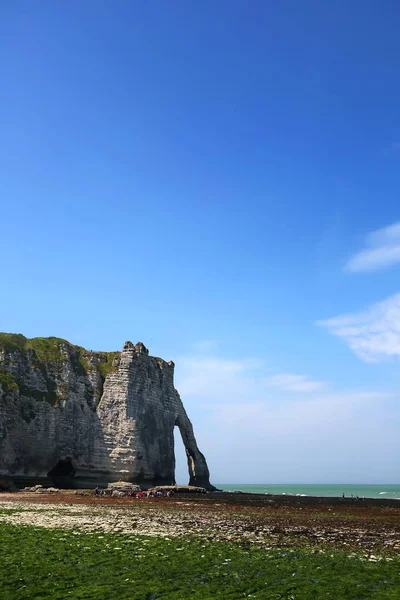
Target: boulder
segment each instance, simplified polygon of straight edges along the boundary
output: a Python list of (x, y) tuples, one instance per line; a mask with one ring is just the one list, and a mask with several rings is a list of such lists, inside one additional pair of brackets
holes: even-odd
[[(119, 481), (115, 482), (113, 482), (108, 484), (108, 489), (113, 491), (113, 496), (115, 491), (116, 492), (125, 492), (123, 493), (132, 492), (137, 492), (141, 489), (139, 485), (133, 484), (129, 482)], [(114, 495), (118, 495), (117, 493)]]

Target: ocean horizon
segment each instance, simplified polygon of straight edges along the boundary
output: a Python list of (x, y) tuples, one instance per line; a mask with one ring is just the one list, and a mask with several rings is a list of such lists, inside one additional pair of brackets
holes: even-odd
[(215, 485), (218, 489), (226, 491), (239, 491), (248, 493), (267, 494), (303, 496), (341, 497), (343, 493), (347, 497), (355, 496), (370, 498), (392, 499), (400, 500), (400, 484), (222, 484), (216, 483)]

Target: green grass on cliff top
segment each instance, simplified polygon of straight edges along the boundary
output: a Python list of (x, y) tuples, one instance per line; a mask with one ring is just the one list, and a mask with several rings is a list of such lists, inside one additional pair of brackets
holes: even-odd
[(2, 523), (0, 527), (0, 585), (2, 600), (46, 599), (51, 600), (79, 599), (158, 600), (215, 599), (230, 600), (243, 598), (285, 600), (398, 600), (400, 585), (400, 559), (376, 561), (339, 551), (313, 552), (307, 549), (270, 549), (185, 538), (173, 539), (97, 532), (85, 533), (80, 531), (47, 529), (28, 526), (14, 526)]
[[(21, 334), (0, 333), (0, 348), (4, 348), (8, 352), (25, 352), (32, 349), (40, 363), (55, 362), (60, 362), (68, 360), (62, 350), (69, 349), (76, 357), (77, 367), (81, 367), (84, 372), (93, 367), (90, 364), (87, 358), (89, 352), (82, 347), (74, 345), (64, 339), (55, 337), (38, 337), (29, 339)], [(115, 356), (119, 355), (119, 352), (94, 352), (102, 360), (98, 363), (97, 367), (104, 378), (113, 368), (112, 364)]]

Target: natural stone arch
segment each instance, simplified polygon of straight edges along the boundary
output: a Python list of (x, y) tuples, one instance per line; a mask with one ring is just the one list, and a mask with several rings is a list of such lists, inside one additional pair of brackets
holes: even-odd
[[(173, 381), (174, 371), (174, 363), (150, 356), (144, 345), (127, 342), (124, 346), (117, 369), (108, 375), (105, 381), (103, 395), (98, 407), (99, 418), (103, 424), (104, 437), (109, 447), (109, 455), (117, 477), (135, 482), (139, 476), (149, 483), (173, 483), (175, 476), (174, 431), (175, 425), (179, 429), (186, 452), (189, 475), (189, 485), (195, 485), (213, 489), (209, 480), (209, 473), (205, 458), (198, 448), (191, 423), (187, 415)], [(138, 455), (142, 457), (139, 462)]]
[(179, 430), (185, 450), (189, 477), (189, 485), (193, 485), (206, 487), (210, 487), (209, 478), (209, 471), (204, 456), (199, 449), (194, 435), (192, 423), (190, 421), (181, 403), (182, 409), (180, 414), (175, 421), (175, 425)]

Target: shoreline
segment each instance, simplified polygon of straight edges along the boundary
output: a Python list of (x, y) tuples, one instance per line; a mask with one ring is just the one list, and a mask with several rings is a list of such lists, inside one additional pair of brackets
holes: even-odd
[(363, 501), (344, 500), (340, 498), (295, 497), (254, 494), (239, 494), (219, 492), (204, 494), (176, 494), (172, 497), (133, 498), (129, 497), (99, 497), (92, 493), (85, 495), (77, 494), (73, 491), (55, 493), (41, 493), (17, 492), (0, 494), (0, 522), (18, 525), (31, 525), (48, 528), (71, 528), (82, 532), (101, 531), (167, 537), (179, 537), (192, 536), (210, 541), (249, 544), (272, 547), (306, 547), (310, 549), (325, 547), (365, 552), (400, 553), (400, 504), (378, 499), (367, 499)]
[(227, 493), (268, 495), (273, 496), (341, 498), (343, 493), (346, 499), (352, 498), (367, 499), (388, 499), (398, 501), (400, 500), (400, 484), (337, 484), (328, 484), (324, 485), (312, 484), (289, 484), (285, 485), (275, 484), (216, 484), (217, 490)]
[(213, 495), (221, 495), (225, 496), (234, 502), (247, 504), (256, 502), (263, 504), (267, 501), (272, 501), (278, 504), (286, 505), (291, 505), (302, 504), (311, 506), (316, 504), (327, 505), (362, 506), (390, 507), (400, 508), (400, 499), (386, 498), (372, 498), (374, 497), (357, 498), (334, 496), (321, 496), (282, 494), (263, 493), (263, 494), (251, 492), (233, 492), (223, 490), (209, 493)]
[[(400, 499), (386, 498), (357, 498), (334, 496), (319, 496), (264, 493), (216, 490), (205, 493), (185, 493), (181, 492), (175, 493), (172, 501), (183, 501), (196, 504), (200, 502), (212, 505), (218, 502), (229, 505), (256, 507), (280, 506), (285, 507), (313, 507), (317, 506), (324, 507), (352, 507), (356, 509), (369, 508), (400, 508)], [(94, 490), (60, 489), (57, 493), (51, 492), (43, 492), (39, 494), (18, 489), (12, 492), (0, 492), (0, 500), (14, 501), (31, 499), (35, 502), (43, 501), (45, 503), (50, 501), (79, 503), (87, 501), (93, 497), (99, 505), (105, 497), (94, 497)], [(138, 499), (126, 497), (119, 498), (111, 497), (108, 501), (117, 501), (134, 502)], [(81, 495), (85, 490), (88, 495)]]

